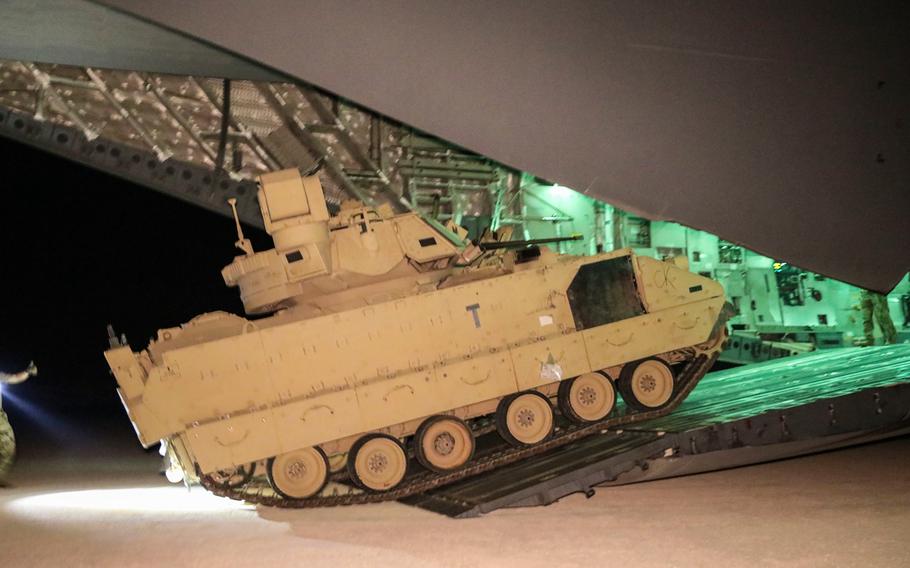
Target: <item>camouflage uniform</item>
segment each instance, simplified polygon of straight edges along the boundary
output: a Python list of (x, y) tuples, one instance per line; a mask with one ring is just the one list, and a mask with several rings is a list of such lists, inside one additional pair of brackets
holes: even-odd
[(12, 465), (15, 454), (15, 440), (14, 435), (6, 414), (0, 409), (0, 484), (1, 484)]
[(861, 297), (861, 307), (863, 318), (863, 329), (867, 344), (871, 346), (874, 342), (874, 322), (877, 322), (883, 337), (883, 343), (888, 344), (896, 343), (896, 329), (890, 317), (886, 296), (879, 293), (867, 290), (863, 290)]
[[(2, 409), (2, 398), (0, 398), (0, 484), (1, 484), (12, 465), (15, 455), (15, 439), (13, 431), (6, 414)], [(12, 374), (8, 374), (0, 372), (0, 384), (13, 384), (21, 382), (36, 373), (36, 368), (32, 363), (27, 370), (19, 373)]]

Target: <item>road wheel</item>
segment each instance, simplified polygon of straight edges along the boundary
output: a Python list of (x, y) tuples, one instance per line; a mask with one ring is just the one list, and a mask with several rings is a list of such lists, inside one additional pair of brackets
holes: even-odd
[(369, 434), (360, 438), (350, 449), (347, 466), (350, 477), (361, 488), (376, 492), (387, 491), (397, 486), (404, 478), (407, 471), (408, 458), (404, 447), (399, 440), (384, 434)]
[(626, 404), (635, 409), (643, 411), (660, 409), (667, 405), (672, 398), (675, 386), (675, 380), (673, 371), (663, 360), (652, 358), (624, 365), (620, 375), (619, 390)]
[(591, 372), (560, 383), (558, 394), (558, 404), (561, 411), (569, 420), (577, 424), (587, 424), (597, 422), (607, 417), (613, 410), (616, 400), (616, 394), (612, 381), (605, 374), (598, 372)]
[(255, 470), (255, 462), (250, 464), (242, 465), (213, 472), (210, 476), (216, 485), (224, 489), (234, 489), (244, 485), (253, 477)]
[(475, 441), (472, 431), (461, 419), (451, 416), (438, 415), (428, 418), (418, 429), (414, 438), (414, 449), (418, 462), (429, 470), (439, 473), (445, 473), (459, 468), (469, 461), (473, 455), (475, 448)]
[(274, 491), (283, 497), (289, 499), (300, 499), (310, 497), (319, 493), (327, 483), (329, 467), (327, 457), (320, 447), (310, 447), (304, 449), (288, 452), (272, 458), (268, 460), (267, 473), (270, 484)]
[(499, 433), (507, 442), (517, 447), (535, 444), (544, 441), (552, 435), (554, 428), (554, 420), (553, 409), (548, 398), (534, 390), (521, 393), (517, 393), (504, 398), (500, 401), (496, 413), (496, 422)]

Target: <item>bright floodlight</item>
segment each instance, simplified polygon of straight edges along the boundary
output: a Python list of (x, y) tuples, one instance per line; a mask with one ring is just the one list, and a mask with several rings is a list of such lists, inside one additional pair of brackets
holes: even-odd
[(184, 488), (170, 487), (156, 487), (152, 488), (137, 488), (90, 490), (40, 494), (14, 500), (7, 505), (7, 509), (14, 514), (36, 518), (52, 518), (70, 512), (94, 511), (107, 513), (114, 512), (142, 513), (147, 512), (175, 512), (179, 513), (194, 512), (218, 512), (247, 509), (252, 508), (242, 503), (215, 496), (203, 491), (187, 492)]

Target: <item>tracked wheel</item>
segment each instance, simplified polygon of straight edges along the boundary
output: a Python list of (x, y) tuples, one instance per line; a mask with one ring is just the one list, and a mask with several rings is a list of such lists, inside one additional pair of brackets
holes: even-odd
[(234, 489), (245, 485), (253, 476), (255, 472), (255, 462), (249, 464), (241, 465), (213, 472), (210, 476), (214, 483), (221, 488), (226, 489)]
[(548, 398), (536, 391), (528, 391), (507, 396), (501, 400), (496, 411), (496, 425), (500, 436), (512, 445), (518, 447), (536, 444), (545, 441), (553, 434), (555, 423), (553, 409)]
[(472, 431), (464, 421), (454, 416), (437, 415), (429, 418), (422, 423), (414, 437), (414, 452), (419, 463), (429, 470), (439, 473), (445, 473), (458, 469), (470, 460), (474, 453), (475, 447), (475, 440)]
[(563, 415), (575, 424), (588, 424), (600, 421), (607, 417), (615, 407), (616, 395), (613, 383), (606, 374), (598, 372), (584, 374), (575, 378), (560, 383), (558, 393), (558, 405)]
[(618, 386), (625, 403), (636, 410), (644, 411), (657, 410), (663, 408), (671, 401), (675, 388), (675, 378), (673, 370), (663, 361), (657, 358), (650, 358), (625, 365), (622, 369)]
[(353, 482), (361, 488), (375, 492), (388, 491), (400, 484), (407, 472), (408, 457), (405, 448), (398, 439), (384, 434), (373, 433), (363, 436), (352, 446), (349, 452), (347, 466), (348, 472)]
[(283, 497), (289, 499), (302, 499), (318, 494), (325, 486), (328, 480), (329, 466), (328, 460), (322, 449), (318, 447), (311, 447), (293, 451), (269, 459), (267, 467), (268, 479), (274, 491)]

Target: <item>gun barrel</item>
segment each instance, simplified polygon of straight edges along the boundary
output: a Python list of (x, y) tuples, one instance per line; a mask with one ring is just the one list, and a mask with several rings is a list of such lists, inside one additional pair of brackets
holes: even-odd
[(523, 248), (529, 246), (543, 244), (582, 240), (583, 237), (580, 233), (565, 237), (558, 237), (535, 239), (498, 242), (482, 242), (477, 245), (482, 251), (491, 250), (504, 249)]

